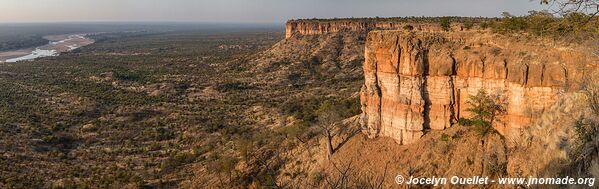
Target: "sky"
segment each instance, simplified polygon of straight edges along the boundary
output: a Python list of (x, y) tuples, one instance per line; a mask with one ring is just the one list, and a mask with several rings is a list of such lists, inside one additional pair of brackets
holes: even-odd
[(540, 5), (539, 0), (0, 0), (0, 22), (5, 23), (40, 22), (133, 22), (137, 21), (146, 22), (196, 22), (259, 23), (282, 23), (289, 19), (302, 18), (364, 17), (443, 16), (470, 16), (499, 17), (504, 10), (515, 15), (524, 15), (530, 10), (538, 10), (547, 9), (546, 5)]

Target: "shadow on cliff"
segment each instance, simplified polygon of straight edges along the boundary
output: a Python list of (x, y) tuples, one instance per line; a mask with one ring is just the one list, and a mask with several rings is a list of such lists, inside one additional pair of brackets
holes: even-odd
[(425, 130), (430, 128), (430, 111), (432, 102), (431, 102), (428, 89), (427, 82), (428, 84), (429, 67), (428, 50), (423, 50), (422, 53), (423, 60), (422, 69), (423, 70), (422, 75), (422, 80), (421, 95), (424, 101), (424, 106), (423, 115), (424, 121), (423, 126)]

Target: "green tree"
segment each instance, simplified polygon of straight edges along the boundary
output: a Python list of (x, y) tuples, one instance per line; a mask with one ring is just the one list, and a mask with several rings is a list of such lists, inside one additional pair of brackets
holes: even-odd
[(443, 17), (441, 18), (440, 19), (440, 24), (441, 28), (445, 31), (450, 31), (451, 27), (450, 29), (451, 24), (450, 19), (447, 17)]
[(548, 23), (551, 23), (555, 21), (557, 21), (556, 20), (553, 15), (545, 11), (529, 11), (529, 15), (527, 17), (527, 23), (525, 24), (530, 32), (537, 35), (543, 35), (549, 33), (551, 33), (551, 29), (552, 25)]
[(490, 95), (483, 89), (480, 89), (476, 95), (470, 97), (468, 103), (471, 107), (465, 110), (473, 115), (469, 118), (460, 118), (459, 123), (466, 126), (473, 126), (476, 131), (482, 136), (486, 135), (493, 130), (492, 126), (497, 117), (500, 113), (504, 112), (503, 107)]

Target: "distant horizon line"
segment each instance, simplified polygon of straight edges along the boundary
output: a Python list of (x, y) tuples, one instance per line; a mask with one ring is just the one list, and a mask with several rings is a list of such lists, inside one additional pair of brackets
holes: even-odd
[(315, 17), (293, 18), (288, 19), (284, 21), (266, 22), (251, 22), (229, 21), (147, 21), (149, 20), (141, 21), (26, 21), (8, 22), (0, 21), (0, 24), (61, 24), (78, 23), (76, 24), (85, 23), (100, 23), (98, 24), (107, 23), (170, 23), (193, 24), (240, 24), (238, 25), (247, 24), (258, 24), (265, 25), (274, 24), (272, 25), (280, 24), (284, 24), (288, 21), (297, 20), (303, 20), (320, 19), (324, 20), (347, 19), (356, 19), (379, 18), (431, 18), (450, 17), (473, 18), (502, 18), (498, 16), (491, 17), (483, 16), (402, 16), (382, 17), (375, 16), (373, 17), (333, 17), (325, 18)]
[(247, 25), (253, 24), (268, 25), (274, 25), (283, 24), (286, 22), (234, 22), (224, 21), (220, 22), (208, 21), (38, 21), (16, 22), (4, 22), (0, 21), (0, 24), (129, 24), (133, 23), (146, 24), (224, 24)]

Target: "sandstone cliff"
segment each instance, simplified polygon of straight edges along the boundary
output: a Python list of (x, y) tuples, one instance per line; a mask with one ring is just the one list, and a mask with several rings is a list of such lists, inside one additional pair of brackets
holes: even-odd
[[(362, 111), (359, 120), (362, 124), (348, 123), (339, 124), (338, 134), (333, 137), (333, 145), (336, 149), (331, 164), (324, 153), (312, 153), (323, 151), (325, 143), (311, 140), (303, 144), (310, 150), (296, 150), (292, 162), (303, 162), (299, 164), (286, 164), (280, 176), (286, 180), (306, 180), (315, 175), (335, 175), (337, 168), (351, 165), (354, 176), (364, 178), (376, 178), (390, 170), (396, 173), (407, 173), (412, 172), (416, 175), (452, 176), (457, 175), (499, 175), (510, 177), (553, 175), (563, 169), (552, 170), (557, 163), (565, 167), (571, 165), (562, 163), (576, 142), (574, 123), (588, 107), (583, 107), (584, 102), (576, 90), (585, 65), (593, 61), (585, 47), (579, 44), (561, 43), (540, 37), (520, 34), (501, 35), (479, 30), (463, 30), (452, 25), (452, 32), (442, 32), (438, 23), (432, 24), (383, 20), (363, 22), (355, 19), (311, 20), (288, 21), (287, 26), (287, 38), (252, 59), (256, 64), (249, 64), (257, 75), (264, 80), (268, 88), (280, 84), (297, 93), (284, 98), (302, 99), (306, 96), (325, 96), (354, 97), (361, 86), (360, 96)], [(455, 126), (458, 118), (469, 117), (467, 99), (482, 87), (495, 96), (507, 110), (493, 126), (502, 134), (488, 134), (482, 144), (480, 136), (469, 127)], [(299, 179), (283, 174), (298, 170), (303, 170), (309, 173)], [(387, 174), (385, 188), (398, 187), (393, 181), (394, 174)], [(358, 125), (372, 140), (353, 134)], [(416, 28), (410, 32), (402, 27), (409, 23)], [(596, 65), (585, 70), (598, 70)], [(332, 82), (321, 83), (323, 78)], [(354, 80), (351, 76), (363, 77)]]
[(365, 83), (361, 92), (361, 101), (363, 112), (361, 119), (363, 130), (369, 137), (386, 136), (391, 137), (401, 144), (410, 144), (420, 138), (427, 129), (441, 130), (452, 126), (461, 117), (468, 117), (468, 98), (482, 88), (495, 95), (507, 111), (494, 123), (494, 127), (504, 136), (517, 137), (522, 129), (555, 102), (559, 95), (572, 86), (571, 81), (577, 79), (580, 67), (587, 60), (583, 54), (572, 48), (563, 47), (558, 48), (551, 44), (545, 45), (539, 41), (516, 39), (479, 32), (430, 33), (426, 32), (409, 33), (402, 31), (371, 31), (368, 36), (365, 49), (365, 62), (363, 66), (365, 77)]
[[(334, 20), (320, 21), (306, 20), (288, 21), (286, 24), (286, 38), (289, 38), (295, 34), (308, 35), (315, 35), (338, 32), (341, 31), (356, 31), (358, 32), (374, 30), (382, 30), (403, 29), (407, 25), (411, 25), (415, 31), (427, 31), (431, 32), (436, 31), (442, 31), (442, 29), (438, 23), (430, 23), (426, 22), (420, 23), (405, 21), (377, 21), (369, 19), (363, 19), (361, 20)], [(461, 31), (465, 30), (462, 24), (454, 23), (450, 25), (452, 31)]]

